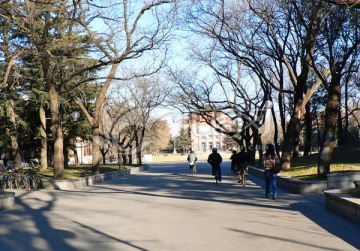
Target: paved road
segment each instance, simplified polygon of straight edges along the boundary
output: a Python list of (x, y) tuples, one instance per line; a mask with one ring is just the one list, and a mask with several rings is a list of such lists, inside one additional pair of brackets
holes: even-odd
[(170, 164), (152, 165), (148, 171), (142, 173), (124, 177), (101, 184), (74, 191), (49, 191), (17, 192), (15, 208), (0, 212), (0, 251), (59, 250), (63, 251), (82, 250), (110, 251), (117, 250), (274, 250), (360, 250), (360, 226), (352, 223), (324, 209), (324, 199), (322, 195), (301, 196), (288, 193), (280, 189), (279, 198), (275, 201), (264, 198), (264, 182), (250, 175), (245, 188), (238, 185), (229, 171), (229, 162), (223, 165), (225, 175), (221, 185), (216, 186), (206, 163), (198, 163), (198, 175), (192, 177), (185, 163), (181, 164)]

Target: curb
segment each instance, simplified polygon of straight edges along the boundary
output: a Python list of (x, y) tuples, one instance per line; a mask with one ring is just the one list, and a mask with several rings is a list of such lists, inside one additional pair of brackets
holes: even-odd
[[(278, 175), (277, 178), (277, 184), (278, 186), (296, 194), (297, 194), (320, 193), (324, 191), (329, 189), (328, 186), (328, 182), (325, 180), (310, 180), (312, 181), (301, 180), (294, 178), (283, 176)], [(256, 167), (249, 166), (249, 173), (259, 178), (264, 179), (264, 170)]]
[(358, 224), (360, 224), (360, 199), (356, 198), (353, 197), (346, 194), (342, 194), (340, 190), (329, 190), (324, 192), (325, 197), (326, 201), (326, 209), (344, 217)]
[[(340, 172), (340, 174), (336, 173), (331, 174), (329, 180), (318, 180), (306, 181), (278, 175), (277, 178), (277, 183), (280, 187), (297, 194), (319, 193), (323, 192), (325, 196), (326, 206), (325, 204), (326, 209), (346, 218), (353, 222), (360, 224), (360, 199), (351, 196), (346, 194), (342, 194), (340, 189), (345, 188), (351, 188), (352, 180), (357, 177), (358, 173), (348, 172), (348, 177)], [(263, 179), (264, 177), (264, 170), (256, 167), (249, 167), (249, 172), (256, 177)], [(338, 189), (332, 189), (335, 185)]]
[(126, 169), (107, 173), (97, 175), (89, 176), (82, 178), (71, 180), (59, 180), (47, 179), (43, 181), (43, 185), (44, 189), (49, 190), (69, 190), (78, 189), (106, 181), (118, 178), (124, 176), (140, 172), (149, 169), (148, 165), (138, 167), (134, 167), (130, 169)]
[[(347, 172), (336, 172), (328, 174), (327, 180), (302, 180), (285, 176), (277, 175), (277, 182), (278, 186), (283, 188), (293, 193), (298, 194), (321, 193), (327, 190), (336, 189), (346, 189), (353, 188), (353, 180), (360, 180), (360, 171), (351, 171)], [(256, 167), (249, 166), (249, 172), (253, 175), (259, 178), (264, 179), (264, 170)]]

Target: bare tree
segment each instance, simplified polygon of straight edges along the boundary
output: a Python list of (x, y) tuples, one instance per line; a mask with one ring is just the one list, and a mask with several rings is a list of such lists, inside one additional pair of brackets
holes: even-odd
[[(317, 81), (311, 86), (307, 86), (307, 79), (310, 69), (314, 65), (313, 61), (314, 49), (316, 45), (316, 39), (321, 22), (327, 14), (325, 6), (308, 3), (302, 6), (293, 1), (288, 2), (256, 1), (247, 1), (248, 5), (237, 9), (232, 4), (219, 0), (216, 5), (212, 3), (213, 8), (200, 4), (195, 13), (191, 18), (196, 20), (196, 30), (216, 41), (224, 53), (222, 60), (228, 59), (230, 55), (237, 62), (245, 67), (256, 79), (255, 89), (258, 85), (263, 95), (257, 95), (263, 102), (267, 99), (271, 100), (274, 92), (278, 92), (279, 108), (283, 128), (285, 136), (282, 159), (282, 164), (284, 169), (290, 168), (291, 150), (295, 141), (295, 136), (299, 134), (299, 123), (305, 112), (305, 105), (322, 81)], [(286, 93), (293, 94), (293, 104), (291, 118), (285, 131), (285, 102), (284, 97)], [(236, 79), (237, 74), (230, 71), (228, 66), (223, 64), (218, 73), (227, 71), (232, 78)], [(213, 56), (209, 56), (211, 63), (219, 60)], [(203, 10), (204, 15), (198, 15), (198, 9)], [(331, 72), (323, 70), (325, 77)], [(299, 73), (297, 67), (301, 65)], [(305, 11), (311, 7), (311, 11)], [(226, 74), (222, 73), (224, 78)]]
[[(160, 47), (168, 38), (176, 16), (176, 1), (152, 0), (142, 5), (128, 1), (119, 1), (117, 5), (107, 6), (108, 14), (107, 16), (104, 11), (104, 4), (92, 5), (92, 9), (98, 7), (98, 11), (93, 14), (90, 18), (85, 15), (80, 16), (78, 21), (87, 31), (88, 37), (98, 50), (99, 54), (101, 55), (99, 64), (103, 65), (110, 65), (109, 69), (104, 81), (101, 85), (95, 103), (95, 108), (91, 113), (80, 100), (75, 98), (74, 101), (80, 108), (87, 118), (92, 128), (93, 158), (92, 166), (94, 175), (99, 173), (99, 164), (100, 158), (99, 143), (100, 131), (99, 127), (101, 111), (106, 103), (106, 93), (114, 79), (130, 79), (139, 74), (139, 73), (129, 76), (117, 77), (116, 74), (121, 64), (125, 68), (128, 61), (142, 57), (145, 52), (154, 50)], [(105, 32), (97, 31), (91, 28), (91, 23), (95, 20), (102, 20)], [(80, 6), (82, 13), (86, 13), (85, 6)], [(151, 26), (146, 25), (149, 20), (153, 20)], [(143, 73), (139, 75), (148, 75), (150, 71)], [(99, 67), (95, 65), (93, 67)]]
[[(325, 178), (326, 174), (330, 172), (330, 165), (332, 157), (333, 148), (337, 145), (337, 136), (336, 129), (342, 130), (339, 125), (342, 125), (341, 118), (339, 118), (341, 99), (341, 80), (350, 80), (343, 77), (346, 72), (357, 72), (359, 68), (354, 62), (358, 61), (359, 55), (360, 38), (358, 34), (360, 34), (360, 17), (358, 12), (347, 8), (338, 7), (337, 11), (332, 12), (327, 18), (322, 30), (322, 34), (324, 38), (321, 45), (322, 58), (326, 59), (331, 70), (331, 79), (329, 84), (324, 80), (324, 84), (328, 93), (328, 99), (325, 112), (325, 127), (323, 135), (323, 142), (319, 156), (318, 167), (318, 178)], [(341, 136), (338, 140), (342, 140)]]
[(127, 100), (127, 107), (129, 110), (125, 117), (127, 121), (126, 126), (127, 128), (131, 128), (130, 132), (132, 136), (133, 142), (129, 142), (137, 156), (138, 162), (140, 165), (142, 162), (142, 152), (144, 148), (144, 143), (150, 143), (145, 141), (146, 131), (152, 130), (152, 126), (156, 121), (150, 119), (153, 110), (163, 104), (170, 92), (170, 86), (165, 84), (159, 77), (159, 74), (145, 78), (137, 78), (126, 82), (122, 88), (118, 89), (118, 95), (122, 101)]
[(161, 150), (167, 149), (168, 146), (171, 138), (170, 129), (167, 121), (165, 120), (160, 120), (157, 118), (151, 118), (150, 121), (149, 125), (151, 125), (145, 134), (145, 142), (144, 152), (149, 153), (155, 155), (159, 155)]

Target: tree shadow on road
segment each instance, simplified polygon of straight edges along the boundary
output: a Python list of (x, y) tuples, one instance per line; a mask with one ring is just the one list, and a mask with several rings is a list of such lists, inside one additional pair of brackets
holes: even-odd
[[(135, 250), (147, 250), (135, 245), (130, 242), (115, 238), (93, 228), (74, 221), (70, 223), (68, 218), (63, 218), (59, 212), (53, 212), (59, 197), (64, 196), (64, 192), (59, 191), (46, 193), (48, 199), (41, 199), (37, 195), (37, 191), (25, 192), (15, 197), (15, 208), (6, 210), (1, 212), (0, 227), (1, 231), (0, 242), (0, 250), (7, 251), (23, 251), (44, 250), (51, 251), (55, 250), (64, 251), (75, 251), (81, 248), (73, 245), (72, 240), (76, 243), (83, 242), (81, 246), (91, 245), (94, 240), (102, 240), (102, 242), (96, 242), (96, 250), (114, 250), (110, 240), (131, 248)], [(74, 214), (82, 212), (80, 207), (79, 212), (75, 212)]]

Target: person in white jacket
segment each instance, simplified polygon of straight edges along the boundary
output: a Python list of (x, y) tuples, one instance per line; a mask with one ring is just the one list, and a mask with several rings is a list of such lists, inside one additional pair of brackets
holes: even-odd
[(196, 167), (195, 162), (197, 161), (197, 157), (195, 153), (193, 152), (195, 151), (190, 151), (190, 155), (189, 153), (187, 160), (189, 161), (189, 165), (190, 167), (188, 168), (192, 170), (192, 174), (196, 174)]

